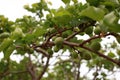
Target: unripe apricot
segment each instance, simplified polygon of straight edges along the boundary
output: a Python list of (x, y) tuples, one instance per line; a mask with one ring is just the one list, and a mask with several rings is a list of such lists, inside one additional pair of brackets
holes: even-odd
[(95, 51), (99, 51), (101, 47), (100, 43), (98, 42), (93, 42), (91, 45), (91, 49), (93, 49)]
[(54, 41), (55, 44), (57, 45), (61, 45), (62, 44), (64, 39), (61, 37), (57, 37)]
[(93, 30), (93, 28), (91, 27), (87, 27), (89, 28), (85, 29), (85, 33), (88, 34), (92, 34)]
[(101, 29), (98, 27), (96, 27), (94, 31), (95, 34), (99, 35), (101, 33)]

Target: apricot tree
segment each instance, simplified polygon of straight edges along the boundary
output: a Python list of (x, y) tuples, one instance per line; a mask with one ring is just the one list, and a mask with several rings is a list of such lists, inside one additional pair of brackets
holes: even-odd
[[(40, 2), (34, 3), (30, 6), (25, 4), (24, 8), (30, 12), (31, 12), (37, 16), (32, 16), (26, 15), (21, 18), (17, 18), (16, 21), (11, 21), (7, 18), (2, 15), (0, 17), (0, 47), (1, 55), (3, 52), (4, 56), (0, 61), (0, 80), (56, 80), (91, 80), (89, 79), (96, 80), (108, 80), (111, 73), (114, 74), (119, 71), (120, 63), (120, 25), (119, 21), (120, 15), (120, 0), (86, 0), (86, 4), (83, 4), (77, 0), (60, 0), (66, 5), (56, 9), (52, 9), (48, 7), (52, 3), (44, 0), (40, 0)], [(20, 56), (23, 58), (18, 62), (13, 60), (13, 56)], [(84, 70), (88, 71), (85, 74)]]

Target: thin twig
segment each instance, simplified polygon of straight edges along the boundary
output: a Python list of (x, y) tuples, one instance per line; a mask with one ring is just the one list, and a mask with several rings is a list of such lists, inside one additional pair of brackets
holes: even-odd
[(79, 32), (75, 32), (66, 38), (65, 41), (67, 41), (74, 37), (76, 35), (82, 31), (77, 31)]
[(41, 80), (48, 67), (49, 65), (50, 55), (49, 57), (48, 55), (47, 60), (42, 72), (41, 73), (38, 77), (37, 80)]
[(109, 36), (107, 35), (111, 35), (115, 36), (115, 34), (113, 33), (108, 33), (108, 34), (96, 35), (86, 40), (79, 44), (80, 45), (82, 46), (83, 45), (91, 41), (92, 40), (99, 38)]
[(97, 80), (96, 79), (98, 75), (99, 74), (97, 74), (99, 70), (98, 67), (99, 66), (96, 66), (96, 70), (94, 74), (93, 80)]
[(48, 39), (47, 39), (45, 44), (49, 42), (52, 37), (59, 33), (61, 33), (68, 30), (71, 30), (73, 28), (67, 28), (69, 29), (65, 28), (64, 29), (60, 30), (62, 31), (56, 32), (50, 35)]
[(80, 69), (81, 63), (80, 65), (81, 60), (81, 58), (78, 63), (78, 68), (76, 78), (76, 80), (79, 80), (80, 76)]
[(35, 50), (36, 51), (42, 54), (47, 57), (50, 55), (43, 49), (39, 47), (40, 48), (34, 48)]

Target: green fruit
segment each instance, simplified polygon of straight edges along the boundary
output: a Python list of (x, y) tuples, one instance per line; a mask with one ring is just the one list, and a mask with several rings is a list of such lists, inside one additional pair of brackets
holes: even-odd
[(71, 55), (71, 57), (75, 59), (78, 58), (78, 53), (74, 52), (72, 52)]
[(90, 60), (91, 59), (91, 55), (89, 54), (85, 54), (83, 58), (83, 59), (88, 60)]
[(84, 49), (81, 54), (80, 54), (82, 59), (89, 60), (90, 60), (92, 56), (90, 54), (88, 51), (84, 51)]
[(61, 45), (63, 42), (65, 40), (61, 37), (57, 37), (54, 42), (56, 45)]
[(76, 53), (74, 53), (73, 56), (73, 58), (78, 58), (78, 54)]
[(95, 34), (98, 35), (102, 32), (101, 31), (100, 27), (96, 27), (94, 31)]
[(0, 34), (0, 38), (5, 38), (9, 37), (10, 34), (7, 32), (3, 32), (5, 33)]
[(58, 52), (59, 51), (59, 47), (57, 46), (54, 47), (54, 52)]
[(52, 49), (48, 49), (47, 52), (52, 55), (53, 53)]
[(92, 34), (93, 30), (93, 28), (91, 27), (87, 27), (89, 28), (85, 29), (85, 33), (88, 34)]
[(62, 35), (63, 38), (65, 38), (69, 35), (68, 34), (67, 32), (63, 32)]
[(99, 51), (101, 47), (100, 43), (98, 42), (93, 42), (90, 47), (91, 47), (91, 49), (95, 51)]

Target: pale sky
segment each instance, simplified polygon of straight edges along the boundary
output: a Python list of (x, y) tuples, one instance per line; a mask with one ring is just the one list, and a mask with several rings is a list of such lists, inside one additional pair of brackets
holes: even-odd
[[(39, 2), (41, 0), (0, 0), (0, 15), (6, 15), (4, 16), (9, 18), (9, 19), (14, 21), (16, 18), (19, 18), (23, 16), (24, 15), (34, 15), (30, 12), (29, 12), (23, 8), (24, 5), (29, 4), (30, 5), (35, 2)], [(64, 5), (64, 2), (63, 4), (61, 0), (45, 0), (47, 1), (51, 1), (52, 3), (52, 8), (57, 8), (61, 5)], [(84, 3), (85, 3), (85, 0), (78, 0), (81, 1)]]
[[(0, 15), (4, 15), (10, 19), (11, 20), (16, 20), (14, 19), (19, 18), (23, 16), (24, 15), (33, 15), (31, 14), (33, 13), (29, 12), (22, 7), (26, 4), (30, 4), (29, 5), (35, 2), (41, 1), (39, 0), (0, 0)], [(53, 4), (56, 9), (57, 7), (58, 9), (59, 5), (63, 5), (64, 4), (60, 1), (62, 0), (56, 0), (58, 1), (54, 0), (49, 0), (47, 1), (52, 1)]]

